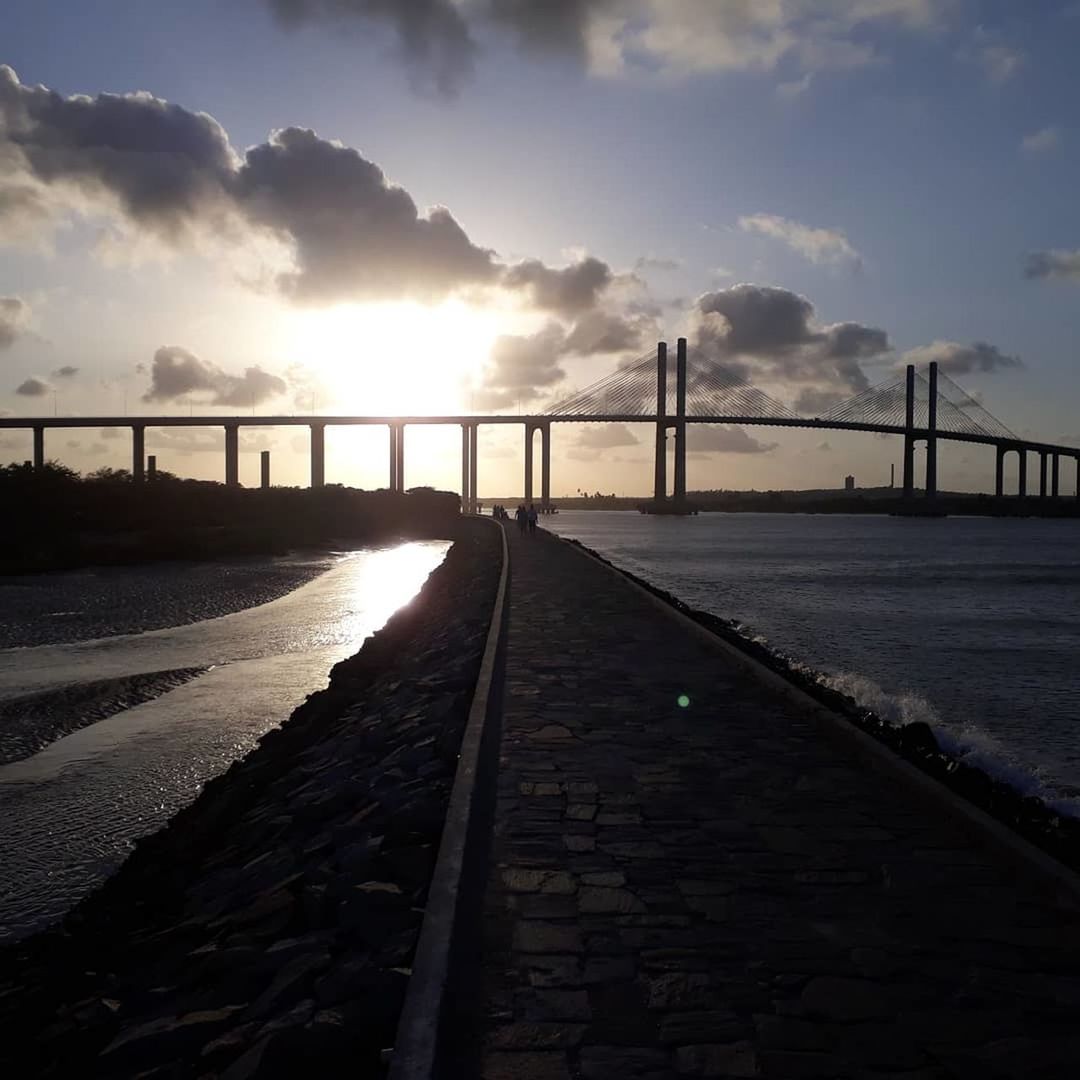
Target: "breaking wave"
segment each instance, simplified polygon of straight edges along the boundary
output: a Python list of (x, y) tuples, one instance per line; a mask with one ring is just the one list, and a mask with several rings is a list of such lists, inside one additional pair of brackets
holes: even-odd
[(860, 707), (868, 710), (896, 728), (921, 721), (929, 726), (942, 750), (958, 762), (980, 770), (993, 779), (1003, 783), (1022, 796), (1038, 798), (1057, 813), (1080, 819), (1080, 796), (1063, 793), (1042, 774), (1038, 767), (1023, 761), (1005, 744), (972, 722), (957, 723), (939, 715), (930, 701), (914, 692), (889, 693), (873, 680), (857, 673), (847, 672), (835, 674), (812, 672), (819, 684), (854, 700)]

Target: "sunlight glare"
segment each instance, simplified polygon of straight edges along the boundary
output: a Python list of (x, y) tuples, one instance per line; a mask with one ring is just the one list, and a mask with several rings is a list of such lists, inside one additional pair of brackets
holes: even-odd
[(457, 299), (432, 307), (410, 302), (339, 306), (330, 310), (298, 312), (292, 317), (290, 354), (317, 376), (329, 399), (314, 402), (314, 411), (398, 415), (428, 415), (469, 411), (468, 384), (477, 381), (500, 329), (499, 313), (474, 307)]

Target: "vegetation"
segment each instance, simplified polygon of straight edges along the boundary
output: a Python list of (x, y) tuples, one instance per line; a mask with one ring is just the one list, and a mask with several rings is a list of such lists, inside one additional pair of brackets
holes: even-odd
[(0, 573), (31, 572), (94, 564), (283, 553), (297, 547), (375, 542), (400, 536), (429, 537), (451, 535), (461, 504), (456, 494), (416, 488), (405, 495), (384, 490), (368, 492), (331, 484), (319, 489), (296, 488), (242, 489), (208, 481), (184, 480), (160, 471), (153, 482), (134, 484), (127, 470), (101, 469), (84, 477), (53, 461), (38, 472), (23, 464), (0, 468), (0, 499), (10, 510), (0, 541)]

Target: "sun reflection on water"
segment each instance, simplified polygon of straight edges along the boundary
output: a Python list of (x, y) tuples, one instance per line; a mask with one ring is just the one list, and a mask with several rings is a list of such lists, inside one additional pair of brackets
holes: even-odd
[(430, 574), (441, 564), (450, 545), (447, 541), (406, 542), (394, 548), (380, 552), (375, 559), (369, 558), (357, 561), (357, 571), (348, 581), (349, 596), (345, 604), (341, 623), (337, 629), (340, 639), (358, 648), (367, 637), (385, 624), (396, 611), (414, 598)]

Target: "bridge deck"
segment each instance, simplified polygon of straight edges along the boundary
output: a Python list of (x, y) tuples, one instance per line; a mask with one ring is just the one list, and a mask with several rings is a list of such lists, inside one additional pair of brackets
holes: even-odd
[(485, 1080), (705, 1076), (827, 1077), (1080, 1076), (1080, 1044), (1074, 1017), (1080, 1002), (1080, 925), (1075, 912), (1061, 908), (891, 785), (824, 741), (812, 721), (730, 666), (637, 592), (560, 541), (515, 536), (506, 700), (495, 846), (486, 902), (484, 1069)]

